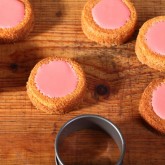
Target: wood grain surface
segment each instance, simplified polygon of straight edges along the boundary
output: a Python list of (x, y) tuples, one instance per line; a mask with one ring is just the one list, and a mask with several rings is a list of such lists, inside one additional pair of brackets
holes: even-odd
[[(142, 120), (138, 112), (139, 101), (142, 93), (145, 88), (153, 79), (165, 76), (165, 74), (149, 68), (141, 64), (137, 59), (134, 51), (135, 41), (138, 32), (138, 28), (148, 19), (160, 15), (165, 15), (165, 0), (133, 0), (137, 10), (139, 19), (137, 29), (134, 35), (130, 41), (121, 46), (110, 48), (102, 47), (88, 40), (82, 32), (80, 19), (81, 17), (81, 12), (86, 0), (31, 0), (34, 7), (36, 24), (34, 29), (27, 40), (18, 43), (7, 45), (0, 45), (0, 165), (55, 165), (54, 158), (54, 140), (59, 129), (65, 122), (74, 117), (81, 114), (97, 114), (107, 118), (114, 122), (121, 130), (126, 141), (127, 147), (124, 163), (126, 165), (165, 165), (165, 137), (155, 131)], [(31, 103), (27, 95), (25, 86), (30, 72), (37, 61), (46, 57), (55, 55), (69, 57), (73, 58), (81, 64), (87, 76), (88, 90), (83, 103), (79, 109), (68, 114), (64, 115), (49, 115), (39, 112)], [(80, 136), (80, 133), (69, 140), (78, 148), (83, 147), (78, 139), (83, 136), (87, 144), (96, 144), (97, 141), (91, 142), (91, 137), (85, 133)], [(99, 141), (103, 142), (102, 147), (91, 145), (96, 151), (102, 151), (106, 148), (105, 137), (96, 133), (93, 137), (99, 137)], [(84, 159), (88, 160), (88, 164), (92, 164), (90, 155), (96, 154), (90, 150), (84, 150)], [(78, 157), (83, 154), (76, 150), (76, 152), (67, 152), (71, 148), (65, 147), (66, 152), (70, 158), (74, 155)], [(100, 165), (109, 164), (106, 159), (97, 161)], [(96, 86), (103, 85), (100, 92)], [(103, 152), (97, 152), (97, 158), (99, 160), (99, 154)], [(117, 151), (114, 149), (114, 156)]]

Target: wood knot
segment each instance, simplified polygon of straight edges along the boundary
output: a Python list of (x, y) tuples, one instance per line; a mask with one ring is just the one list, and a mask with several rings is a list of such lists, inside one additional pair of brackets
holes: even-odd
[(10, 63), (10, 69), (13, 71), (17, 71), (18, 69), (18, 65), (16, 63), (12, 63), (11, 65)]
[(108, 86), (104, 84), (99, 84), (101, 85), (97, 85), (95, 88), (95, 94), (99, 95), (97, 96), (108, 97), (110, 93), (110, 90)]
[(62, 16), (62, 12), (61, 11), (57, 11), (56, 14), (57, 17), (61, 17)]

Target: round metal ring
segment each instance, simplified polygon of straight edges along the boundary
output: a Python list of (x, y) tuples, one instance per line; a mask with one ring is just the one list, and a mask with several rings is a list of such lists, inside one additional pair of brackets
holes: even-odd
[(112, 137), (115, 142), (117, 145), (120, 151), (120, 157), (116, 164), (117, 165), (122, 165), (125, 153), (125, 142), (123, 137), (120, 131), (113, 123), (106, 119), (100, 116), (94, 115), (82, 115), (72, 119), (65, 124), (64, 125), (60, 130), (59, 133), (58, 133), (55, 141), (56, 165), (64, 165), (63, 161), (62, 160), (59, 155), (59, 145), (62, 140), (70, 134), (77, 131), (84, 129), (96, 129), (98, 128), (102, 130)]

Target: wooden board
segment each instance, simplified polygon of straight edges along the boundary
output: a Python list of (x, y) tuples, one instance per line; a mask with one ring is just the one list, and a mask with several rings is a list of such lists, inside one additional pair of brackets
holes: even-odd
[[(134, 50), (135, 40), (138, 32), (138, 27), (136, 33), (129, 42), (121, 46), (110, 48), (102, 47), (88, 40), (84, 35), (82, 31), (80, 22), (81, 12), (86, 0), (32, 0), (36, 19), (35, 27), (29, 38), (23, 42), (7, 45), (0, 45), (0, 164), (5, 165), (54, 165), (54, 140), (59, 129), (65, 122), (74, 117), (81, 114), (98, 114), (111, 120), (119, 126), (125, 138), (127, 145), (127, 152), (124, 160), (124, 164), (129, 165), (165, 165), (165, 140), (164, 136), (158, 134), (145, 123), (141, 118), (138, 112), (138, 106), (141, 95), (146, 86), (154, 79), (160, 77), (164, 77), (164, 73), (160, 73), (141, 64), (137, 59)], [(25, 86), (30, 72), (37, 61), (46, 57), (55, 56), (61, 56), (72, 57), (82, 65), (87, 76), (88, 88), (89, 89), (84, 102), (80, 109), (65, 115), (47, 115), (36, 110), (29, 100), (27, 95)], [(148, 19), (160, 15), (165, 15), (165, 0), (132, 0), (135, 4), (139, 17), (138, 26), (139, 27)], [(110, 90), (110, 94), (101, 97), (95, 89), (96, 85), (105, 84)], [(70, 140), (75, 144), (81, 135), (78, 135)], [(77, 149), (77, 153), (68, 152), (68, 157), (73, 155), (81, 156)], [(101, 137), (102, 141), (106, 140)], [(91, 153), (89, 152), (88, 158)], [(104, 164), (103, 162), (98, 164)]]

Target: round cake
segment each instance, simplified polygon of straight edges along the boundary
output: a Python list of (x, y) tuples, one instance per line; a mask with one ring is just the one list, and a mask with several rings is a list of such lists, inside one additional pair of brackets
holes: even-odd
[(142, 117), (153, 127), (157, 130), (162, 133), (165, 133), (165, 79), (157, 79), (150, 83), (148, 87), (145, 90), (142, 96), (140, 103), (139, 110)]
[(33, 27), (34, 21), (34, 17), (32, 8), (30, 3), (29, 0), (0, 0), (0, 43), (12, 43), (17, 41), (22, 40), (29, 34)]
[(144, 24), (140, 30), (139, 33), (138, 38), (137, 36), (136, 46), (135, 50), (138, 58), (141, 63), (144, 64), (148, 65), (150, 67), (160, 71), (165, 71), (165, 16), (160, 16), (149, 20), (146, 22)]
[(137, 20), (137, 14), (134, 5), (129, 1), (131, 0), (89, 0), (85, 5), (82, 14), (82, 28), (84, 33), (89, 39), (98, 43), (105, 46), (110, 47), (115, 45), (119, 45), (125, 42), (130, 38), (133, 33), (134, 32)]
[(59, 114), (63, 114), (68, 112), (82, 100), (86, 87), (86, 81), (84, 73), (80, 65), (74, 61), (70, 59), (66, 58), (53, 57), (49, 57), (49, 58), (44, 59), (38, 63), (36, 65), (31, 72), (27, 84), (27, 92), (31, 101), (36, 107), (38, 109), (51, 114), (54, 113)]

